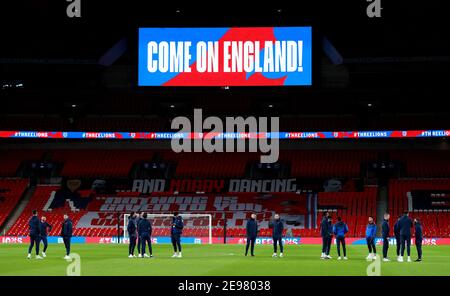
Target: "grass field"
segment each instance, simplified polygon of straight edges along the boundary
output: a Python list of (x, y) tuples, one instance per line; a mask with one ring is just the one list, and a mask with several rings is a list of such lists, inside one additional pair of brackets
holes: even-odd
[[(81, 259), (81, 275), (204, 275), (208, 276), (225, 275), (360, 275), (366, 275), (366, 270), (370, 262), (366, 262), (367, 251), (365, 246), (348, 246), (348, 261), (337, 261), (335, 245), (332, 251), (333, 260), (319, 260), (321, 246), (312, 245), (292, 246), (286, 246), (284, 258), (271, 258), (272, 249), (269, 245), (256, 246), (255, 257), (243, 257), (244, 246), (240, 245), (184, 245), (183, 258), (170, 258), (172, 251), (170, 245), (154, 245), (154, 252), (155, 258), (149, 259), (135, 258), (131, 259), (127, 258), (127, 246), (102, 244), (97, 245), (83, 244), (72, 244), (73, 252), (78, 253)], [(64, 249), (62, 245), (50, 245), (45, 260), (26, 259), (27, 245), (10, 245), (0, 245), (0, 275), (66, 275), (66, 269), (69, 263), (62, 259), (64, 255)], [(427, 276), (450, 275), (450, 246), (424, 246), (424, 261), (420, 263), (381, 262), (381, 275), (423, 275)], [(395, 249), (391, 247), (390, 258), (395, 259)], [(416, 253), (414, 248), (412, 254), (412, 259), (416, 259)]]

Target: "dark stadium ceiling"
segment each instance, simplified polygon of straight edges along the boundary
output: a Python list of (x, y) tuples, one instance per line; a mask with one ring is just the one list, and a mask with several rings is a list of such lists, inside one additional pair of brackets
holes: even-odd
[[(234, 5), (209, 4), (207, 9), (185, 4), (180, 6), (162, 7), (151, 1), (118, 1), (82, 0), (82, 17), (78, 19), (66, 17), (67, 1), (35, 0), (2, 5), (0, 12), (1, 33), (0, 42), (0, 81), (4, 84), (23, 83), (24, 87), (18, 90), (2, 90), (12, 98), (19, 97), (31, 104), (38, 96), (40, 103), (54, 103), (55, 113), (77, 101), (79, 105), (101, 109), (109, 96), (136, 96), (136, 102), (150, 100), (155, 104), (169, 104), (176, 101), (191, 107), (199, 103), (210, 104), (198, 89), (173, 89), (168, 96), (166, 90), (156, 89), (141, 89), (136, 87), (137, 27), (236, 26), (273, 26), (312, 25), (316, 39), (314, 76), (315, 82), (313, 88), (265, 89), (242, 90), (244, 96), (250, 100), (249, 105), (263, 105), (278, 101), (291, 111), (300, 96), (300, 109), (321, 107), (324, 113), (358, 110), (372, 102), (378, 108), (418, 111), (427, 109), (421, 104), (412, 104), (410, 97), (416, 95), (426, 96), (429, 101), (440, 101), (439, 90), (448, 84), (450, 64), (450, 37), (447, 11), (441, 7), (440, 1), (421, 2), (419, 6), (401, 1), (382, 1), (383, 10), (381, 19), (368, 18), (366, 14), (367, 1), (363, 0), (335, 1), (297, 1), (291, 5), (274, 4), (269, 7), (261, 2), (251, 8)], [(101, 58), (109, 49), (122, 40), (127, 44), (127, 50), (110, 65), (101, 65)], [(334, 65), (321, 48), (324, 37), (332, 44), (343, 58), (343, 65)], [(216, 104), (220, 99), (240, 101), (239, 91), (232, 89), (228, 92), (213, 89), (208, 91), (217, 97)], [(10, 100), (4, 108), (10, 112), (27, 111), (15, 100)], [(39, 106), (30, 107), (30, 112), (39, 112)], [(439, 104), (429, 107), (440, 110)]]
[(208, 8), (200, 8), (186, 4), (181, 6), (161, 7), (152, 1), (91, 1), (81, 0), (82, 8), (82, 18), (67, 18), (66, 12), (67, 1), (42, 0), (20, 1), (11, 8), (2, 3), (2, 40), (1, 57), (32, 58), (51, 58), (98, 59), (101, 54), (124, 36), (132, 37), (140, 26), (170, 27), (195, 26), (272, 26), (311, 25), (323, 35), (330, 39), (344, 58), (379, 57), (438, 56), (448, 55), (450, 48), (450, 41), (448, 37), (449, 19), (446, 10), (440, 5), (441, 1), (422, 1), (418, 7), (412, 2), (407, 4), (401, 3), (394, 5), (393, 1), (382, 1), (383, 8), (381, 19), (368, 18), (366, 14), (367, 1), (362, 0), (336, 1), (296, 1), (295, 5), (260, 5), (250, 8), (229, 4), (216, 7), (210, 4)]

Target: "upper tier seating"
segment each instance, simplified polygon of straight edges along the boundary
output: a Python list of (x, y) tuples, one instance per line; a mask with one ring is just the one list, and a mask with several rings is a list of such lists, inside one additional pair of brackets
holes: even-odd
[(133, 164), (138, 161), (149, 160), (153, 157), (153, 150), (55, 150), (52, 154), (52, 160), (54, 161), (63, 163), (64, 165), (61, 175), (67, 177), (124, 177), (128, 176)]
[(297, 177), (356, 177), (361, 175), (361, 164), (362, 162), (376, 159), (376, 151), (361, 151), (339, 150), (312, 151), (306, 150), (287, 150), (280, 153), (280, 160), (287, 162), (291, 164), (291, 175)]
[(169, 151), (163, 151), (163, 159), (177, 163), (176, 172), (176, 177), (198, 178), (212, 178), (235, 177), (239, 177), (244, 175), (246, 166), (249, 161), (259, 159), (259, 154), (253, 153), (176, 153)]
[(0, 177), (10, 177), (15, 176), (18, 169), (21, 163), (25, 161), (39, 161), (42, 157), (44, 153), (42, 150), (30, 149), (22, 149), (20, 150), (0, 150)]
[(407, 151), (392, 151), (389, 153), (391, 160), (404, 162), (406, 166), (406, 172), (408, 177), (450, 177), (450, 152), (445, 150), (409, 150)]
[(450, 179), (392, 179), (389, 183), (389, 211), (395, 215), (399, 215), (408, 209), (407, 192), (414, 190), (450, 190)]

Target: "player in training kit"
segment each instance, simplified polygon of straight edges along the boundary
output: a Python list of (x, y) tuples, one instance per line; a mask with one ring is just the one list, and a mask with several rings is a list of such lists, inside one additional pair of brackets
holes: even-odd
[[(137, 243), (138, 257), (142, 257), (141, 250), (141, 239), (139, 235), (137, 235)], [(143, 211), (142, 213), (137, 215), (136, 220), (136, 228), (139, 224), (140, 220), (141, 220), (144, 213)]]
[(401, 217), (399, 216), (395, 224), (394, 225), (394, 232), (396, 243), (396, 254), (398, 258), (400, 255), (401, 240), (400, 239), (400, 232), (399, 221)]
[(383, 248), (383, 261), (385, 262), (390, 261), (388, 257), (389, 241), (390, 232), (390, 228), (389, 223), (390, 215), (389, 213), (385, 213), (384, 215), (384, 219), (382, 224), (382, 228)]
[(423, 231), (422, 226), (418, 218), (416, 218), (415, 220), (414, 218), (415, 236), (415, 243), (418, 255), (418, 258), (414, 261), (418, 262), (421, 262), (422, 260), (422, 249)]
[(279, 214), (275, 214), (274, 219), (270, 226), (271, 226), (273, 234), (272, 236), (273, 240), (274, 252), (272, 256), (273, 257), (277, 257), (277, 244), (279, 245), (280, 249), (280, 257), (283, 257), (283, 245), (282, 241), (283, 231), (284, 228), (283, 223), (280, 218)]
[(256, 214), (251, 214), (251, 218), (247, 221), (246, 228), (247, 243), (246, 244), (245, 256), (247, 256), (249, 247), (251, 248), (251, 256), (254, 256), (254, 248), (258, 232), (258, 227), (256, 219)]
[(329, 214), (328, 212), (324, 212), (320, 226), (321, 230), (322, 244), (322, 250), (321, 259), (325, 259), (327, 250), (328, 240), (329, 233), (328, 230), (328, 220)]
[(376, 250), (375, 241), (377, 229), (377, 227), (374, 221), (373, 217), (370, 216), (368, 219), (368, 224), (366, 228), (366, 240), (369, 252), (369, 255), (365, 258), (368, 260), (375, 260), (376, 258)]
[(326, 255), (326, 259), (332, 259), (332, 257), (330, 256), (331, 244), (332, 244), (333, 228), (332, 219), (331, 214), (328, 218), (327, 229), (328, 235), (326, 243), (327, 243)]
[(65, 254), (64, 259), (68, 260), (72, 259), (70, 257), (71, 240), (73, 229), (73, 224), (71, 220), (69, 218), (67, 214), (64, 214), (63, 219), (64, 217), (63, 223), (62, 221), (61, 236), (61, 238), (62, 236), (66, 251), (66, 256)]
[(34, 246), (35, 246), (36, 258), (37, 259), (42, 259), (42, 258), (39, 254), (39, 250), (40, 230), (40, 222), (38, 216), (37, 210), (33, 210), (32, 212), (32, 216), (29, 221), (29, 229), (30, 243), (28, 251), (28, 255), (27, 258), (31, 260), (31, 253)]
[(182, 258), (181, 238), (182, 232), (184, 225), (182, 217), (180, 216), (178, 212), (175, 212), (173, 217), (172, 219), (171, 236), (171, 240), (174, 250), (173, 258)]
[(42, 252), (42, 257), (46, 257), (46, 251), (48, 246), (47, 233), (48, 232), (52, 230), (52, 226), (47, 222), (46, 221), (46, 217), (42, 216), (44, 217), (41, 217), (40, 226), (40, 241), (42, 241), (44, 246), (44, 248)]
[[(141, 242), (141, 257), (145, 257), (149, 258), (153, 257), (152, 253), (151, 236), (152, 232), (152, 228), (151, 224), (149, 220), (147, 220), (147, 213), (143, 213), (142, 217), (139, 222), (138, 228), (138, 232)], [(149, 250), (149, 255), (146, 254), (146, 243), (148, 244)]]
[(129, 218), (127, 228), (128, 235), (129, 237), (129, 258), (133, 258), (135, 257), (134, 252), (136, 245), (137, 235), (137, 231), (136, 216), (135, 212), (131, 212)]
[(400, 236), (401, 246), (401, 253), (397, 260), (399, 261), (397, 262), (404, 262), (403, 258), (405, 250), (405, 245), (406, 247), (407, 255), (408, 257), (406, 261), (411, 262), (410, 254), (411, 234), (411, 229), (413, 226), (413, 224), (410, 218), (408, 217), (409, 213), (407, 212), (406, 211), (399, 221)]
[(340, 245), (342, 245), (344, 260), (348, 259), (346, 255), (346, 249), (345, 236), (348, 231), (348, 227), (346, 223), (343, 222), (341, 217), (337, 217), (338, 222), (333, 226), (333, 234), (335, 235), (336, 239), (337, 250), (338, 256), (338, 260), (342, 260), (341, 259)]

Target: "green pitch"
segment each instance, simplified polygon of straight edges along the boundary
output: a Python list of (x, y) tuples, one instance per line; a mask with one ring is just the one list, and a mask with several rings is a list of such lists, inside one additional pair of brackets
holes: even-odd
[[(135, 258), (131, 259), (127, 258), (127, 245), (84, 245), (72, 244), (73, 251), (81, 256), (81, 275), (204, 275), (208, 276), (229, 275), (366, 275), (366, 270), (370, 263), (366, 261), (367, 251), (365, 246), (348, 246), (348, 261), (337, 261), (335, 245), (330, 255), (334, 258), (330, 260), (319, 260), (321, 245), (285, 246), (285, 258), (272, 258), (272, 246), (257, 246), (255, 251), (256, 257), (243, 257), (244, 245), (183, 245), (183, 258), (170, 258), (172, 250), (170, 245), (154, 245), (154, 252), (155, 258), (149, 259)], [(0, 275), (66, 275), (66, 270), (69, 263), (62, 259), (64, 254), (64, 249), (62, 245), (49, 245), (46, 258), (42, 260), (26, 259), (27, 245), (0, 245)], [(381, 262), (381, 275), (421, 275), (430, 276), (437, 275), (450, 276), (450, 246), (425, 246), (423, 251), (424, 255), (424, 261), (420, 263)], [(390, 252), (391, 259), (395, 259), (395, 249), (391, 247)], [(412, 249), (412, 260), (416, 259), (416, 251)]]

